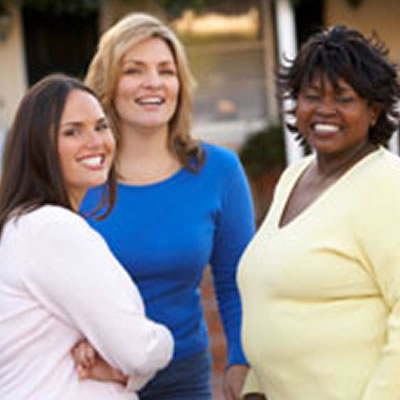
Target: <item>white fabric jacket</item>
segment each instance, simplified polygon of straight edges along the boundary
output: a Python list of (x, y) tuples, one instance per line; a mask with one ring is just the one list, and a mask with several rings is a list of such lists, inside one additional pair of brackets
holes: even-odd
[[(111, 253), (101, 236), (93, 230), (82, 217), (64, 208), (55, 206), (45, 206), (8, 222), (0, 239), (0, 400), (77, 400), (131, 400), (137, 398), (133, 391), (139, 389), (160, 369), (167, 365), (173, 354), (173, 339), (167, 328), (146, 318), (142, 300), (136, 286)], [(82, 338), (87, 338), (107, 362), (131, 377), (126, 388), (116, 383), (85, 380), (79, 382), (70, 352), (75, 343)]]

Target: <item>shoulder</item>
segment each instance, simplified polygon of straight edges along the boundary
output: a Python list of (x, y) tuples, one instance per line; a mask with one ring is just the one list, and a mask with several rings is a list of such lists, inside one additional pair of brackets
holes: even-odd
[[(383, 207), (388, 207), (395, 208), (400, 210), (399, 204), (400, 200), (400, 160), (399, 156), (383, 148), (382, 148), (370, 163), (369, 168), (365, 168), (366, 172), (363, 180), (364, 184), (364, 191), (365, 197), (370, 197), (376, 201), (382, 202)], [(375, 193), (379, 193), (379, 196), (370, 196), (372, 191)]]
[(225, 173), (230, 170), (235, 170), (241, 167), (240, 161), (238, 156), (233, 150), (212, 144), (208, 143), (202, 143), (201, 145), (205, 153), (205, 161), (204, 166), (205, 168), (218, 169), (218, 171), (225, 172)]
[(9, 225), (20, 234), (28, 235), (34, 240), (52, 237), (56, 232), (60, 232), (64, 235), (68, 235), (71, 231), (87, 230), (88, 226), (85, 220), (78, 214), (61, 206), (49, 205), (45, 205), (20, 216), (12, 218), (9, 222)]
[(47, 258), (52, 254), (57, 257), (66, 257), (74, 254), (71, 250), (71, 244), (78, 247), (89, 241), (92, 236), (92, 230), (84, 219), (77, 214), (63, 207), (50, 205), (45, 205), (24, 214), (17, 216), (13, 216), (7, 223), (1, 239), (3, 249), (7, 248), (19, 257), (29, 254), (29, 257), (40, 257), (44, 254)]
[(237, 154), (234, 151), (224, 147), (216, 145), (209, 143), (203, 142), (202, 141), (201, 146), (205, 153), (208, 158), (214, 160), (212, 161), (229, 162), (237, 162), (238, 158)]
[(43, 225), (58, 224), (63, 223), (72, 224), (76, 224), (81, 225), (84, 221), (81, 216), (74, 212), (66, 208), (60, 206), (50, 205), (46, 205), (28, 213), (22, 217), (27, 224), (33, 224), (38, 226)]
[(377, 157), (378, 162), (380, 162), (384, 168), (385, 168), (390, 172), (396, 175), (400, 173), (400, 160), (399, 156), (383, 148), (380, 151), (380, 157)]
[(364, 183), (369, 189), (373, 184), (375, 188), (381, 187), (384, 192), (391, 191), (395, 189), (400, 190), (400, 160), (399, 156), (389, 151), (382, 147), (368, 157), (359, 169), (360, 177), (360, 183)]
[[(396, 255), (392, 248), (398, 248), (398, 241), (400, 230), (400, 158), (395, 154), (381, 147), (377, 152), (368, 155), (365, 160), (361, 160), (361, 163), (351, 180), (347, 181), (347, 185), (343, 185), (344, 192), (347, 196), (346, 204), (350, 204), (348, 211), (349, 225), (353, 230), (360, 244), (368, 254), (385, 251), (387, 255)], [(387, 246), (393, 246), (389, 251)]]
[(397, 221), (400, 216), (400, 158), (386, 149), (382, 148), (376, 152), (369, 155), (365, 160), (361, 160), (361, 164), (357, 168), (356, 173), (347, 181), (347, 185), (343, 185), (343, 190), (351, 191), (354, 206), (352, 210), (352, 215), (354, 219), (363, 220), (367, 214), (369, 220), (380, 221), (387, 229), (391, 222), (387, 221)]

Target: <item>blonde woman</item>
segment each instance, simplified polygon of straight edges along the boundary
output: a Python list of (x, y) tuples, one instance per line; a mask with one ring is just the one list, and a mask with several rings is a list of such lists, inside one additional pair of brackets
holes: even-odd
[[(192, 95), (193, 81), (183, 47), (173, 32), (156, 18), (145, 14), (129, 14), (103, 34), (87, 75), (87, 84), (97, 92), (113, 124), (118, 139), (117, 170), (119, 177), (117, 204), (106, 221), (90, 220), (90, 224), (102, 234), (119, 260), (138, 285), (145, 302), (147, 312), (150, 317), (168, 326), (173, 333), (175, 341), (174, 358), (168, 368), (160, 372), (140, 394), (141, 399), (176, 400), (211, 400), (210, 378), (211, 368), (207, 329), (203, 314), (199, 286), (206, 266), (211, 265), (219, 307), (226, 335), (228, 351), (225, 384), (226, 400), (238, 400), (241, 386), (247, 372), (246, 361), (240, 345), (241, 308), (235, 279), (238, 260), (253, 234), (253, 214), (249, 190), (241, 165), (233, 152), (208, 144), (195, 142), (190, 136), (192, 113)], [(84, 202), (83, 210), (89, 210), (99, 197), (97, 191), (91, 191)]]

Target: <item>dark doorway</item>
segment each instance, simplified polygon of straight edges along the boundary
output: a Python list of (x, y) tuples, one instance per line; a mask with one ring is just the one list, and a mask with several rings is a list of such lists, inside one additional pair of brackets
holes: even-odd
[(300, 1), (296, 2), (295, 9), (295, 16), (297, 31), (298, 44), (299, 46), (312, 34), (320, 30), (324, 26), (323, 15), (324, 4), (324, 0), (308, 0), (304, 1)]
[(56, 13), (51, 10), (39, 10), (35, 8), (23, 7), (23, 20), (28, 80), (29, 86), (51, 72), (62, 72), (82, 78), (93, 54), (98, 40), (98, 11), (92, 11), (84, 13)]

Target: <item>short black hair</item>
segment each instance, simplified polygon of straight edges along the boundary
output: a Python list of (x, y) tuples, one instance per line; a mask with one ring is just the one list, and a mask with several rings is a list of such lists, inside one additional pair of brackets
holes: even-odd
[[(278, 82), (282, 98), (296, 100), (302, 87), (309, 84), (316, 73), (327, 78), (334, 87), (338, 88), (338, 80), (342, 79), (354, 89), (357, 94), (371, 105), (378, 104), (382, 110), (376, 124), (369, 129), (368, 138), (371, 143), (386, 145), (388, 141), (398, 126), (399, 113), (398, 104), (400, 97), (400, 86), (398, 76), (398, 66), (389, 60), (388, 56), (389, 50), (374, 31), (370, 37), (366, 37), (358, 31), (342, 25), (337, 25), (329, 29), (324, 30), (313, 35), (302, 45), (295, 59), (282, 66), (278, 74)], [(288, 129), (293, 132), (300, 138), (296, 123), (287, 122)], [(295, 108), (287, 111), (294, 116)]]

